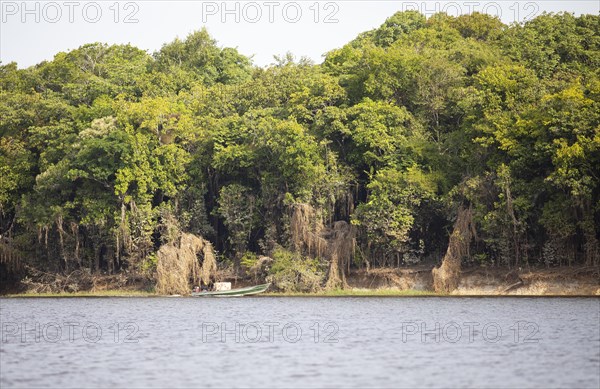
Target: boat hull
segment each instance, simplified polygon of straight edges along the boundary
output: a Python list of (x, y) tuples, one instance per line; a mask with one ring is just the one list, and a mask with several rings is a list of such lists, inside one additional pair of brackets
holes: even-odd
[(270, 283), (266, 283), (268, 284), (263, 284), (249, 287), (233, 289), (224, 291), (216, 291), (194, 292), (191, 295), (194, 297), (238, 297), (242, 296), (253, 295), (261, 293), (265, 291), (270, 287)]

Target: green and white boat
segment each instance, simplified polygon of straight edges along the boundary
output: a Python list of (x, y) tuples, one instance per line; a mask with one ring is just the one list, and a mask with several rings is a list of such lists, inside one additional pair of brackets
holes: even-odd
[(192, 292), (192, 297), (207, 297), (211, 296), (222, 297), (234, 297), (252, 295), (258, 294), (264, 292), (268, 289), (271, 284), (267, 283), (268, 284), (264, 284), (253, 286), (228, 290), (216, 291), (212, 291)]

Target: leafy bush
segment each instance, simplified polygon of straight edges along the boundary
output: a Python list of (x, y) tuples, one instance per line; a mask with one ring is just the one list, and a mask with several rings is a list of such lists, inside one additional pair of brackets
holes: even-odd
[(310, 259), (289, 251), (282, 248), (276, 248), (273, 253), (273, 263), (269, 272), (271, 274), (267, 277), (267, 281), (272, 282), (275, 288), (279, 289), (285, 292), (315, 292), (321, 289), (321, 286), (324, 281), (325, 277), (324, 265), (317, 259)]
[(240, 264), (243, 268), (248, 269), (250, 269), (254, 267), (258, 261), (258, 257), (255, 253), (248, 251), (246, 251), (240, 260)]

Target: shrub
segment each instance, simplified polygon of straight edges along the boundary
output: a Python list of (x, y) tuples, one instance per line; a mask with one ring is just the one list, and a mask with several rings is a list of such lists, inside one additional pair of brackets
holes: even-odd
[(274, 287), (285, 292), (315, 292), (320, 290), (325, 278), (325, 270), (326, 264), (322, 264), (318, 259), (312, 259), (303, 257), (299, 254), (291, 252), (282, 248), (276, 248), (273, 253), (273, 262), (269, 272), (268, 281), (273, 283)]

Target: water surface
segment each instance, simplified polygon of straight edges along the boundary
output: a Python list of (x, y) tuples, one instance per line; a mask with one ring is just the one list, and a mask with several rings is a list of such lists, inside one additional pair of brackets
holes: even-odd
[(561, 388), (565, 387), (600, 388), (600, 298), (363, 298), (317, 298), (245, 297), (240, 298), (48, 298), (0, 299), (0, 388), (61, 387), (65, 388), (134, 387), (395, 387)]

